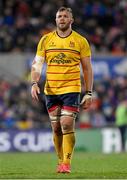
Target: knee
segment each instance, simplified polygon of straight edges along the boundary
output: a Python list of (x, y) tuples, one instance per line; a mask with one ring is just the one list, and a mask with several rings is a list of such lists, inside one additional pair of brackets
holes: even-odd
[(75, 112), (71, 112), (66, 110), (62, 110), (61, 117), (61, 121), (60, 119), (62, 131), (63, 133), (67, 133), (74, 132), (75, 125), (75, 121), (76, 113)]
[(62, 133), (61, 128), (54, 128), (53, 131), (53, 133), (57, 135), (61, 135)]
[(53, 122), (51, 123), (52, 127), (53, 133), (57, 135), (61, 135), (62, 133), (61, 127), (59, 122)]
[(73, 120), (71, 121), (66, 121), (66, 119), (64, 119), (61, 124), (62, 133), (64, 134), (67, 133), (74, 132), (74, 124)]
[(62, 131), (65, 132), (65, 131), (68, 132), (72, 129), (72, 125), (68, 124), (63, 124), (62, 127)]

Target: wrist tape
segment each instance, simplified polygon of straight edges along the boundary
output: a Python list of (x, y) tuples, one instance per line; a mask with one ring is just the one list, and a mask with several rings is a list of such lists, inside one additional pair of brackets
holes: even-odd
[(81, 104), (82, 105), (87, 99), (92, 98), (92, 92), (90, 91), (88, 92), (87, 90), (86, 93), (82, 99)]
[(92, 91), (86, 91), (86, 95), (91, 96), (92, 96)]
[(38, 85), (38, 82), (34, 81), (31, 83), (31, 86), (36, 85)]

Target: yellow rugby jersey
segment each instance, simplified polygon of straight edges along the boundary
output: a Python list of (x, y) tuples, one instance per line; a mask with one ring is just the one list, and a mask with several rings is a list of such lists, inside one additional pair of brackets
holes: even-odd
[(56, 31), (54, 31), (43, 36), (39, 42), (36, 55), (44, 57), (47, 64), (46, 75), (46, 80), (45, 87), (44, 91), (46, 95), (56, 95), (74, 92), (81, 92), (80, 71), (80, 60), (82, 57), (91, 56), (91, 51), (88, 43), (86, 39), (76, 32), (72, 31), (70, 35), (66, 37), (63, 38), (58, 35)]

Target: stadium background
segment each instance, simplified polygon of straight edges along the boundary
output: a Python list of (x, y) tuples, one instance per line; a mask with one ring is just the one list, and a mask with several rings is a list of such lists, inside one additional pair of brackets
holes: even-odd
[[(116, 125), (116, 109), (121, 101), (127, 99), (127, 28), (126, 30), (127, 22), (127, 4), (126, 0), (100, 0), (93, 1), (81, 0), (46, 0), (48, 1), (38, 0), (34, 1), (28, 0), (1, 0), (0, 3), (0, 152), (17, 151), (27, 152), (32, 151), (34, 152), (49, 151), (53, 150), (52, 138), (50, 124), (45, 105), (45, 99), (42, 108), (36, 103), (32, 101), (30, 94), (30, 67), (36, 51), (36, 46), (39, 40), (42, 35), (49, 32), (55, 28), (55, 23), (54, 19), (56, 10), (61, 6), (65, 5), (71, 7), (73, 11), (75, 21), (73, 25), (73, 29), (85, 36), (88, 40), (92, 48), (92, 60), (94, 71), (94, 82), (93, 103), (89, 111), (85, 112), (81, 109), (79, 117), (76, 122), (76, 133), (77, 139), (76, 150), (96, 152), (104, 152), (108, 153), (121, 151), (121, 139), (119, 131)], [(43, 80), (41, 83), (43, 89), (44, 82)], [(44, 79), (44, 68), (42, 75)], [(82, 89), (82, 97), (84, 93)]]

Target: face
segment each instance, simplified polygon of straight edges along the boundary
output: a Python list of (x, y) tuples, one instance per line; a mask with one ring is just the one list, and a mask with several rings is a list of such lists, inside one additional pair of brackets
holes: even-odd
[(57, 12), (56, 17), (56, 25), (58, 29), (62, 31), (66, 31), (71, 25), (73, 21), (72, 15), (67, 11), (65, 10), (66, 11)]

